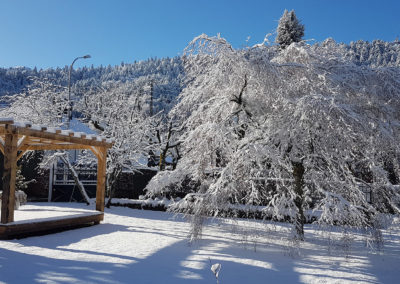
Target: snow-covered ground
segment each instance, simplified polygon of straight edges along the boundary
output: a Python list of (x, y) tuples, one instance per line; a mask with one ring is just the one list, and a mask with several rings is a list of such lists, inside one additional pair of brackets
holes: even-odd
[[(221, 283), (399, 283), (400, 275), (400, 228), (394, 228), (384, 233), (387, 240), (384, 252), (372, 253), (365, 249), (363, 239), (357, 234), (351, 234), (352, 243), (346, 259), (346, 243), (338, 243), (328, 250), (324, 238), (314, 225), (306, 225), (306, 241), (299, 250), (288, 247), (284, 238), (287, 227), (283, 224), (270, 224), (266, 227), (258, 222), (241, 221), (235, 222), (227, 220), (209, 223), (203, 232), (203, 239), (189, 246), (187, 238), (189, 227), (182, 217), (163, 212), (148, 211), (117, 207), (106, 210), (105, 220), (99, 225), (49, 235), (16, 240), (0, 241), (0, 283), (217, 283), (211, 269), (212, 265), (218, 263), (222, 265), (219, 277)], [(16, 213), (16, 221), (31, 217), (37, 212), (46, 218), (63, 215), (67, 212), (82, 212), (89, 207), (82, 204), (66, 203), (49, 204), (44, 202), (22, 206)]]

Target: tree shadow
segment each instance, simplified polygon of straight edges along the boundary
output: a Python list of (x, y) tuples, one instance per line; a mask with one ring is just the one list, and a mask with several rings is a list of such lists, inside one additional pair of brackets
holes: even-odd
[[(322, 283), (359, 281), (365, 283), (389, 283), (395, 278), (394, 263), (398, 263), (399, 255), (396, 251), (382, 259), (379, 255), (368, 254), (361, 250), (354, 251), (347, 259), (339, 253), (332, 255), (323, 249), (324, 245), (315, 235), (311, 243), (307, 243), (300, 249), (303, 256), (291, 257), (285, 254), (285, 245), (278, 242), (283, 234), (272, 232), (270, 240), (263, 235), (264, 242), (258, 242), (253, 249), (250, 239), (247, 246), (242, 244), (237, 234), (230, 232), (227, 226), (212, 225), (204, 232), (203, 239), (190, 245), (187, 238), (188, 226), (183, 220), (173, 219), (174, 214), (127, 209), (107, 209), (105, 222), (98, 225), (41, 237), (34, 237), (26, 239), (0, 242), (0, 259), (0, 282), (15, 283), (49, 282), (54, 283), (215, 283), (215, 279), (210, 269), (212, 263), (221, 263), (220, 283), (285, 283), (318, 282)], [(107, 222), (107, 214), (118, 215), (112, 224)], [(390, 245), (394, 247), (399, 244), (399, 237), (395, 235)]]

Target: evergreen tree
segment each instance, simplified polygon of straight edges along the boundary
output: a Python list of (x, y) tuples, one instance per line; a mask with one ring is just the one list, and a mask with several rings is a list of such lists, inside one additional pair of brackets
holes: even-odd
[(277, 34), (276, 41), (281, 47), (283, 49), (290, 45), (291, 43), (300, 41), (304, 35), (304, 25), (300, 23), (295, 14), (294, 10), (288, 12), (286, 9), (279, 21), (277, 29)]
[(31, 182), (27, 181), (26, 180), (24, 176), (23, 176), (21, 171), (21, 167), (20, 165), (17, 169), (16, 176), (16, 189), (17, 191), (22, 190), (22, 191), (27, 189), (28, 185)]

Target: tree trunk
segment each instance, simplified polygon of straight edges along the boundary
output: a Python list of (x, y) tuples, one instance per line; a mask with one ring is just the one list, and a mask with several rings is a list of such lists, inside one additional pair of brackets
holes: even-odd
[(122, 171), (122, 167), (121, 169), (118, 165), (117, 167), (115, 167), (113, 171), (108, 177), (107, 182), (108, 180), (109, 193), (109, 197), (107, 202), (106, 205), (107, 208), (110, 208), (112, 199), (114, 195), (115, 191), (115, 183), (119, 176)]
[(303, 178), (305, 170), (302, 162), (294, 162), (292, 161), (293, 170), (294, 184), (294, 191), (296, 195), (294, 202), (298, 210), (298, 211), (295, 222), (295, 227), (297, 235), (297, 236), (300, 240), (304, 240), (304, 228), (305, 218), (303, 208), (304, 193), (303, 191), (304, 183)]
[(60, 156), (61, 159), (71, 172), (76, 186), (77, 186), (79, 190), (87, 205), (90, 205), (90, 199), (82, 183), (79, 179), (78, 174), (75, 170), (71, 163), (70, 163), (68, 155), (67, 157), (63, 156)]

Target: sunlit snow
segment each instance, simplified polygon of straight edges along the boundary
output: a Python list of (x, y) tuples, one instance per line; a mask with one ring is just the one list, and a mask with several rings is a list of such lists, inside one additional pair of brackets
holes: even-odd
[[(192, 244), (188, 243), (189, 224), (180, 217), (169, 213), (139, 210), (117, 207), (113, 207), (105, 211), (105, 220), (99, 225), (43, 236), (32, 237), (18, 240), (0, 240), (0, 283), (207, 283), (217, 283), (211, 265), (220, 264), (222, 268), (219, 273), (219, 283), (396, 283), (400, 275), (397, 266), (400, 261), (400, 231), (393, 228), (385, 232), (387, 238), (386, 249), (380, 253), (371, 253), (366, 250), (362, 238), (355, 234), (350, 254), (347, 258), (339, 246), (329, 252), (323, 236), (314, 225), (306, 225), (307, 239), (298, 251), (285, 241), (286, 225), (280, 223), (263, 225), (258, 221), (246, 221), (214, 220), (205, 227), (202, 240)], [(82, 204), (70, 203), (35, 203), (22, 206), (16, 213), (16, 221), (35, 218), (49, 218), (70, 214), (83, 214), (90, 208)], [(16, 272), (16, 267), (20, 267), (20, 273)]]

